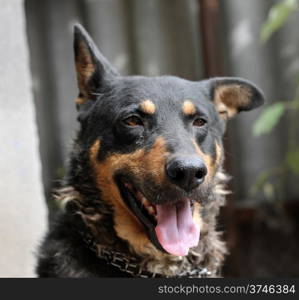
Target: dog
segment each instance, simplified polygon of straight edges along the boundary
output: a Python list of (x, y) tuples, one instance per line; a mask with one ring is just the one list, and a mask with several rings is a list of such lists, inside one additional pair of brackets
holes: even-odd
[(74, 26), (74, 42), (75, 62), (79, 92), (76, 102), (80, 127), (72, 149), (68, 169), (62, 187), (54, 194), (61, 208), (51, 224), (48, 232), (38, 251), (37, 273), (40, 277), (221, 277), (221, 267), (227, 251), (220, 232), (216, 229), (216, 218), (225, 200), (227, 177), (223, 171), (224, 154), (222, 141), (227, 121), (238, 113), (259, 107), (264, 101), (263, 93), (252, 83), (241, 78), (218, 77), (196, 82), (172, 76), (151, 77), (137, 76), (121, 76), (100, 52), (90, 36), (81, 25)]

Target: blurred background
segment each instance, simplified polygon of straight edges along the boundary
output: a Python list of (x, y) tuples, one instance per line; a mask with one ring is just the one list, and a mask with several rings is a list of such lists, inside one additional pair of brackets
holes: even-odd
[[(51, 197), (51, 190), (59, 185), (59, 180), (63, 177), (72, 139), (75, 135), (77, 126), (74, 100), (78, 93), (74, 71), (72, 41), (73, 24), (79, 22), (86, 27), (103, 53), (122, 74), (139, 74), (152, 76), (164, 74), (170, 74), (194, 80), (215, 76), (239, 76), (254, 81), (264, 92), (267, 99), (267, 106), (249, 113), (242, 113), (230, 122), (225, 140), (226, 154), (225, 168), (232, 177), (229, 187), (233, 192), (228, 198), (226, 207), (222, 209), (219, 225), (228, 244), (230, 254), (224, 266), (224, 276), (235, 277), (299, 277), (299, 88), (299, 0), (276, 1), (272, 0), (88, 0), (1, 0), (0, 21), (1, 78), (15, 82), (10, 86), (0, 82), (0, 119), (1, 129), (0, 138), (5, 142), (0, 147), (0, 174), (11, 174), (3, 177), (0, 187), (7, 191), (3, 206), (8, 207), (10, 218), (8, 222), (7, 212), (0, 212), (0, 253), (6, 253), (11, 259), (0, 259), (0, 276), (32, 276), (32, 270), (24, 265), (24, 255), (30, 257), (27, 264), (34, 265), (33, 250), (44, 231), (47, 213), (56, 209)], [(26, 203), (27, 212), (22, 211), (24, 193), (29, 196)], [(12, 117), (21, 105), (24, 109), (16, 119)], [(7, 141), (7, 127), (11, 130)], [(20, 235), (24, 241), (20, 248)], [(27, 228), (23, 223), (33, 224)], [(12, 234), (6, 235), (8, 229)]]

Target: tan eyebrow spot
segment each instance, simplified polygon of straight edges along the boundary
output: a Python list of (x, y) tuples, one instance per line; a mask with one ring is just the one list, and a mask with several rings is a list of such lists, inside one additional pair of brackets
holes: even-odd
[(151, 100), (148, 99), (141, 102), (139, 106), (142, 111), (147, 114), (154, 114), (156, 110), (156, 106), (155, 105)]
[(182, 108), (184, 114), (187, 115), (194, 115), (196, 112), (196, 108), (194, 104), (189, 100), (185, 100), (187, 101), (184, 101)]

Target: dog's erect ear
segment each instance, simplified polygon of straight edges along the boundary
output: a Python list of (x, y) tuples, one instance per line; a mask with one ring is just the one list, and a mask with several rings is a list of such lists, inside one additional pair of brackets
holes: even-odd
[(108, 61), (100, 52), (91, 38), (84, 28), (79, 24), (74, 25), (74, 45), (75, 61), (79, 91), (80, 91), (79, 98), (76, 100), (77, 104), (82, 104), (92, 97), (93, 93), (99, 93), (107, 87), (109, 83), (114, 77), (119, 75)]
[(263, 93), (252, 83), (248, 81), (241, 78), (227, 77), (217, 77), (204, 81), (204, 84), (207, 85), (210, 98), (214, 103), (219, 114), (221, 118), (225, 119), (229, 119), (241, 111), (247, 111), (251, 110), (260, 106), (264, 103), (265, 99)]

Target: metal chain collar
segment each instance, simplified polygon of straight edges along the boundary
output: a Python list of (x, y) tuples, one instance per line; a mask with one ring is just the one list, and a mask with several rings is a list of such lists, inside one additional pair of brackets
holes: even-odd
[(163, 274), (159, 273), (150, 272), (146, 270), (141, 266), (139, 260), (131, 256), (126, 255), (120, 252), (109, 249), (105, 249), (103, 248), (99, 250), (94, 240), (91, 235), (86, 233), (80, 232), (80, 234), (88, 247), (90, 249), (100, 258), (104, 260), (109, 264), (130, 275), (133, 277), (146, 278), (180, 278), (184, 277), (191, 278), (205, 278), (215, 276), (217, 272), (212, 272), (205, 268), (197, 267), (199, 268), (189, 271), (182, 271), (174, 276), (167, 276)]
[(120, 270), (129, 274), (133, 277), (149, 278), (166, 277), (164, 278), (179, 277), (202, 278), (208, 277), (213, 274), (205, 268), (201, 268), (190, 271), (183, 271), (179, 273), (175, 276), (166, 276), (162, 274), (147, 271), (142, 268), (139, 263), (138, 260), (133, 257), (128, 256), (116, 251), (112, 250), (103, 249), (98, 252), (98, 257), (105, 259), (111, 265), (116, 267)]

